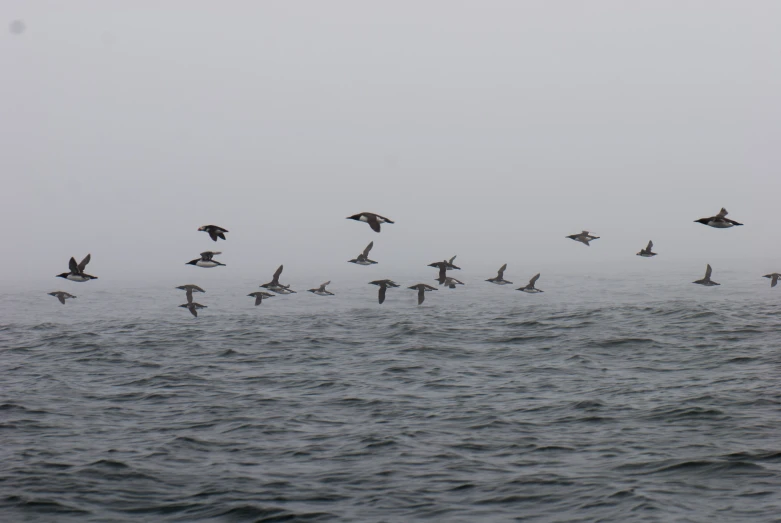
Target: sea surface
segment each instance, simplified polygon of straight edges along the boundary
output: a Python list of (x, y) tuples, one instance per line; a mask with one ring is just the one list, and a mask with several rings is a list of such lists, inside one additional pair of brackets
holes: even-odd
[[(177, 280), (163, 286), (112, 288), (110, 282), (76, 284), (61, 280), (49, 287), (19, 288), (0, 296), (0, 522), (212, 522), (607, 521), (781, 521), (781, 289), (758, 277), (730, 287), (731, 275), (721, 273), (722, 287), (691, 286), (698, 273), (659, 284), (631, 278), (541, 278), (537, 286), (547, 292), (534, 296), (468, 278), (464, 287), (431, 292), (419, 307), (413, 290), (389, 289), (386, 304), (377, 305), (375, 286), (333, 283), (331, 298), (305, 293), (274, 297), (257, 308), (246, 294), (257, 289), (257, 281), (236, 282), (195, 295), (207, 307), (196, 318), (177, 306), (185, 301)], [(79, 296), (63, 305), (44, 293), (59, 288)]]

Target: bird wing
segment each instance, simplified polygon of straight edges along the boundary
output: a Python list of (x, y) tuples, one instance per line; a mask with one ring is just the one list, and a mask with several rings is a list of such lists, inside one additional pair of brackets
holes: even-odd
[(423, 303), (425, 299), (425, 290), (423, 286), (419, 286), (421, 287), (418, 287), (418, 303), (419, 305)]
[(205, 290), (196, 285), (191, 285), (190, 287), (194, 290), (205, 293)]
[(580, 241), (585, 244), (585, 245), (590, 246), (590, 238), (586, 237), (587, 238), (582, 238), (578, 241)]
[(771, 287), (775, 287), (776, 286), (779, 279), (779, 274), (773, 274), (772, 276), (771, 283)]
[(193, 306), (189, 306), (188, 309), (194, 317), (196, 317), (198, 316), (196, 308)]
[(363, 255), (364, 257), (368, 257), (370, 251), (372, 250), (373, 246), (373, 241), (369, 243), (365, 249), (364, 248)]
[(581, 235), (588, 236), (589, 236), (589, 232), (585, 230), (581, 232)]
[(217, 231), (212, 228), (208, 228), (207, 231), (211, 239), (215, 242), (217, 242), (218, 238), (218, 234)]
[(720, 212), (715, 216), (718, 218), (724, 218), (728, 213), (728, 212), (725, 208), (721, 208)]
[(458, 255), (455, 255), (447, 262), (452, 265), (454, 261), (457, 256)]
[(192, 303), (193, 299), (193, 295), (192, 290), (191, 288), (187, 288), (186, 291), (186, 295), (187, 303), (190, 304)]
[(439, 267), (439, 278), (440, 280), (444, 280), (446, 277), (446, 269), (447, 269), (445, 264), (441, 264)]
[(372, 216), (367, 217), (367, 222), (370, 226), (375, 232), (379, 233), (381, 229), (380, 224), (376, 217), (372, 215)]
[(507, 267), (507, 265), (506, 263), (498, 270), (497, 279), (503, 279), (503, 274)]
[(432, 285), (423, 284), (423, 287), (427, 290), (437, 290), (436, 287), (430, 286)]
[(261, 304), (263, 297), (262, 293), (257, 293), (255, 296), (255, 306), (257, 306)]
[(530, 287), (531, 286), (534, 286), (535, 282), (539, 279), (540, 275), (540, 273), (539, 273), (534, 276), (533, 276), (529, 282)]
[(69, 269), (71, 273), (77, 274), (80, 272), (78, 268), (78, 264), (77, 263), (73, 257), (71, 257), (69, 261)]
[(91, 258), (91, 254), (88, 254), (78, 265), (79, 272), (83, 272), (86, 267), (86, 265), (90, 262)]
[(330, 284), (330, 280), (326, 282), (321, 284), (318, 290), (321, 292), (326, 292), (326, 289), (325, 289), (328, 284)]
[(280, 265), (273, 275), (273, 281), (278, 281), (279, 278), (283, 270), (283, 265)]
[(653, 242), (651, 241), (649, 241), (647, 246), (646, 249), (646, 250), (650, 252), (652, 250), (653, 246)]
[(378, 299), (380, 305), (384, 302), (386, 294), (386, 289), (387, 289), (385, 285), (380, 285), (379, 291), (378, 294)]
[(703, 279), (707, 280), (710, 279), (712, 273), (712, 269), (710, 265), (708, 264), (706, 269), (705, 278)]
[(57, 293), (56, 296), (60, 302), (61, 304), (65, 304), (65, 296), (61, 293)]

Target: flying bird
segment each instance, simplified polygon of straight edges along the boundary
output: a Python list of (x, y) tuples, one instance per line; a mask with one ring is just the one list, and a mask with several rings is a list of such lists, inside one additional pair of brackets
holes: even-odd
[(211, 268), (226, 265), (213, 259), (214, 256), (222, 254), (220, 252), (206, 251), (201, 253), (200, 254), (200, 258), (192, 260), (186, 263), (187, 264), (205, 268)]
[(186, 298), (188, 303), (191, 303), (193, 299), (193, 292), (198, 292), (205, 293), (205, 290), (196, 285), (192, 284), (187, 284), (180, 286), (176, 287), (176, 289), (185, 290), (186, 292)]
[(743, 224), (733, 220), (726, 218), (728, 211), (723, 207), (718, 214), (714, 216), (695, 220), (695, 222), (710, 226), (716, 228), (729, 228), (735, 226), (742, 226)]
[(425, 299), (425, 292), (432, 291), (436, 291), (436, 288), (426, 284), (420, 283), (407, 288), (418, 291), (418, 305), (422, 304)]
[(446, 261), (447, 266), (447, 270), (451, 270), (453, 269), (458, 270), (462, 269), (459, 267), (454, 265), (454, 261), (456, 257), (456, 255), (453, 256), (453, 257)]
[(229, 232), (228, 230), (218, 226), (214, 225), (205, 225), (198, 228), (198, 232), (199, 231), (207, 232), (213, 241), (217, 242), (218, 238), (221, 238), (222, 240), (226, 240), (225, 233)]
[(638, 251), (637, 256), (646, 257), (652, 257), (657, 255), (657, 253), (652, 252), (653, 245), (653, 241), (649, 241), (647, 247), (646, 247), (639, 252)]
[(781, 274), (777, 273), (770, 273), (772, 274), (765, 275), (762, 277), (771, 279), (771, 288), (776, 286), (780, 277), (781, 277)]
[(373, 240), (367, 246), (362, 253), (358, 255), (355, 259), (349, 260), (350, 263), (354, 263), (356, 264), (365, 266), (379, 263), (368, 258), (369, 253), (373, 247)]
[(572, 240), (580, 242), (590, 247), (590, 241), (600, 238), (595, 236), (590, 235), (588, 231), (582, 231), (581, 233), (573, 235), (566, 236), (566, 238), (572, 239)]
[(84, 271), (92, 256), (89, 253), (78, 265), (73, 257), (70, 258), (69, 263), (69, 268), (70, 272), (60, 274), (56, 276), (76, 282), (85, 282), (93, 279), (97, 279), (97, 277), (87, 274)]
[(286, 286), (279, 283), (279, 278), (283, 270), (283, 265), (280, 265), (273, 275), (273, 280), (260, 286), (278, 294), (289, 294), (297, 292), (292, 290), (291, 290), (289, 285)]
[(68, 299), (77, 298), (77, 297), (66, 292), (62, 291), (54, 291), (56, 292), (51, 292), (47, 294), (55, 297), (59, 300), (61, 304), (65, 305), (65, 300)]
[(399, 287), (399, 285), (391, 280), (387, 279), (382, 280), (377, 280), (369, 283), (371, 284), (379, 286), (378, 299), (380, 305), (385, 301), (386, 292), (387, 288)]
[(197, 309), (201, 309), (206, 308), (208, 307), (195, 302), (188, 302), (187, 304), (183, 304), (179, 306), (179, 307), (188, 309), (193, 316), (196, 317), (198, 316), (197, 311)]
[(708, 263), (706, 270), (705, 276), (703, 279), (695, 281), (693, 283), (702, 285), (707, 286), (717, 286), (721, 284), (715, 282), (711, 280), (712, 268)]
[(445, 280), (440, 282), (440, 285), (444, 284), (447, 287), (451, 289), (455, 289), (457, 285), (464, 285), (464, 283), (457, 279), (452, 277), (447, 277), (444, 279)]
[(538, 273), (530, 279), (529, 283), (524, 287), (520, 288), (516, 290), (522, 291), (528, 293), (540, 293), (545, 292), (535, 287), (535, 284), (541, 275)]
[(498, 271), (496, 278), (492, 278), (485, 281), (500, 285), (504, 285), (511, 284), (514, 282), (504, 280), (503, 275), (507, 267), (506, 262)]
[(261, 291), (251, 293), (247, 295), (255, 298), (255, 306), (257, 306), (261, 304), (263, 299), (274, 297), (275, 295), (273, 294)]
[(330, 284), (330, 281), (323, 283), (317, 288), (313, 289), (309, 289), (308, 292), (311, 292), (319, 296), (333, 296), (334, 294), (326, 290), (326, 286)]
[(438, 273), (438, 277), (435, 279), (441, 284), (443, 284), (446, 278), (446, 271), (448, 270), (449, 262), (446, 260), (439, 262), (435, 262), (428, 265), (430, 267), (438, 268), (439, 272)]
[(384, 217), (377, 214), (366, 212), (363, 212), (346, 218), (350, 219), (363, 222), (368, 223), (372, 230), (378, 233), (381, 231), (381, 223), (388, 223), (393, 224), (394, 222)]

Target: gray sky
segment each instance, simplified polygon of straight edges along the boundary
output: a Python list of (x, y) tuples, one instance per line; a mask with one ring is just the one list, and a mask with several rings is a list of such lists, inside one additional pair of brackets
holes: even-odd
[[(576, 272), (602, 269), (636, 271), (639, 263), (689, 264), (698, 279), (706, 262), (754, 271), (781, 270), (781, 244), (778, 240), (781, 152), (781, 50), (779, 2), (656, 1), (652, 2), (487, 1), (131, 2), (56, 2), (9, 0), (0, 3), (0, 115), (0, 217), (7, 233), (1, 281), (46, 280), (67, 269), (68, 257), (94, 256), (88, 271), (107, 281), (153, 276), (181, 281), (198, 280), (184, 263), (208, 248), (222, 250), (227, 274), (267, 279), (279, 263), (318, 282), (361, 269), (345, 263), (374, 239), (373, 257), (390, 278), (453, 254), (476, 275), (487, 277), (505, 261), (526, 275), (555, 265)], [(396, 220), (379, 234), (344, 217), (366, 209)], [(717, 231), (692, 222), (716, 213), (723, 205), (744, 227)], [(209, 222), (229, 228), (228, 241), (215, 244), (196, 228)], [(584, 228), (603, 238), (588, 248), (563, 238)], [(661, 256), (647, 261), (634, 255), (651, 238)], [(8, 26), (17, 18), (25, 22), (25, 33), (13, 35)]]

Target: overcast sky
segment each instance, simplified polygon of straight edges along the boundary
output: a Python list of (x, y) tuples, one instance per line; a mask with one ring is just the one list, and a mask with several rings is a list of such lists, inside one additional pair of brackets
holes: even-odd
[[(42, 1), (4, 0), (0, 5), (0, 144), (0, 213), (6, 238), (0, 281), (46, 280), (67, 269), (67, 259), (93, 253), (89, 270), (101, 283), (146, 277), (196, 280), (184, 263), (206, 249), (222, 250), (226, 275), (255, 275), (264, 282), (281, 262), (288, 274), (305, 273), (317, 282), (362, 269), (345, 263), (374, 239), (373, 256), (391, 276), (458, 253), (460, 263), (485, 278), (504, 262), (532, 274), (555, 264), (582, 272), (607, 267), (637, 271), (638, 263), (689, 264), (698, 279), (706, 263), (745, 267), (750, 279), (759, 271), (781, 270), (778, 209), (781, 196), (781, 73), (780, 2), (656, 1), (363, 1)], [(719, 231), (692, 222), (724, 207), (745, 227)], [(379, 234), (344, 217), (369, 210), (396, 220)], [(213, 223), (229, 229), (228, 241), (215, 244), (196, 228)], [(584, 228), (602, 237), (589, 248), (563, 238)], [(634, 256), (652, 238), (660, 255), (651, 261)], [(24, 32), (10, 30), (13, 20), (24, 20)]]

